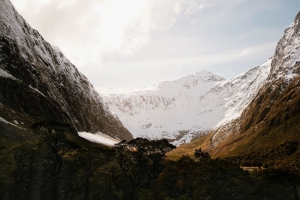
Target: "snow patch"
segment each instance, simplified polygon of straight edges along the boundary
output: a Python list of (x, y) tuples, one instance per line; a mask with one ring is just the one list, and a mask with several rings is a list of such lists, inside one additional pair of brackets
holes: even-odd
[(5, 123), (19, 128), (19, 127), (12, 123), (8, 121), (1, 117), (0, 116), (0, 121)]
[(29, 88), (42, 95), (42, 96), (46, 96), (36, 88), (34, 88), (30, 85), (29, 84)]
[(6, 78), (7, 78), (14, 80), (18, 80), (16, 78), (4, 70), (0, 68), (0, 76)]
[(99, 143), (97, 144), (102, 144), (104, 145), (113, 147), (116, 144), (120, 142), (120, 140), (115, 139), (108, 136), (100, 132), (94, 133), (96, 134), (85, 132), (78, 132), (78, 135), (83, 138), (92, 142)]

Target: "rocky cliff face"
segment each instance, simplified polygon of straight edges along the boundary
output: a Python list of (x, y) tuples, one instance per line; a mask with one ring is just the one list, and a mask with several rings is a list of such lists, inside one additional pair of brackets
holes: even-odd
[[(300, 95), (299, 97), (300, 87), (300, 13), (299, 13), (292, 24), (285, 30), (284, 35), (278, 43), (276, 50), (271, 63), (270, 73), (265, 82), (260, 88), (258, 93), (253, 100), (238, 119), (233, 122), (220, 127), (215, 133), (212, 142), (218, 152), (230, 148), (235, 149), (235, 147), (248, 144), (251, 139), (251, 144), (259, 143), (267, 134), (278, 128), (276, 132), (282, 131), (286, 131), (290, 128), (297, 128), (300, 124), (295, 123), (300, 115)], [(282, 141), (288, 138), (292, 135), (296, 136), (298, 133), (285, 132), (285, 136), (281, 135), (277, 137), (280, 137)], [(281, 130), (284, 125), (292, 122), (293, 120), (294, 122)], [(273, 135), (274, 138), (278, 136)]]
[[(282, 123), (284, 118), (288, 119), (292, 115), (284, 116), (284, 113), (289, 113), (300, 114), (299, 112), (295, 112), (299, 106), (299, 102), (293, 101), (297, 98), (299, 91), (296, 85), (299, 85), (300, 65), (300, 12), (287, 30), (286, 28), (283, 38), (278, 43), (271, 65), (271, 69), (270, 74), (265, 85), (263, 85), (257, 96), (252, 103), (249, 108), (244, 114), (245, 118), (242, 129), (243, 132), (254, 124), (258, 124), (265, 120), (272, 122), (271, 124)], [(278, 112), (278, 115), (274, 114)]]
[(32, 29), (28, 23), (16, 12), (9, 0), (0, 0), (0, 103), (4, 106), (29, 116), (33, 118), (37, 121), (46, 119), (50, 119), (71, 124), (78, 131), (96, 132), (99, 131), (108, 135), (121, 139), (131, 139), (132, 136), (117, 118), (109, 110), (93, 87), (89, 82), (63, 54), (58, 48), (52, 46), (47, 42), (43, 38), (36, 30)]

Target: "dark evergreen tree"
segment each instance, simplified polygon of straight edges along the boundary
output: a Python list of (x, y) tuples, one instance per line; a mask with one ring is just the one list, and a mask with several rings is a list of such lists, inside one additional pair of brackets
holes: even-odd
[(64, 162), (63, 157), (71, 148), (70, 144), (67, 139), (66, 135), (74, 130), (69, 125), (60, 123), (53, 121), (48, 121), (44, 122), (40, 122), (32, 125), (32, 129), (38, 140), (38, 145), (43, 152), (46, 159), (44, 161), (44, 167), (46, 174), (47, 174), (45, 178), (49, 177), (50, 181), (50, 184), (48, 184), (51, 189), (48, 190), (49, 194), (45, 197), (53, 199), (58, 199), (59, 193), (59, 176), (63, 168)]
[(203, 160), (210, 160), (211, 158), (208, 152), (201, 151), (203, 150), (200, 148), (199, 149), (195, 149), (194, 156), (196, 159)]
[[(151, 181), (156, 178), (163, 168), (161, 161), (165, 156), (165, 154), (175, 148), (177, 148), (166, 140), (162, 140), (150, 141), (146, 139), (140, 138), (135, 139), (128, 142), (123, 141), (115, 145), (116, 153), (116, 167), (120, 169), (124, 178), (121, 183), (119, 182), (115, 182), (116, 186), (120, 187), (123, 192), (123, 199), (131, 199), (133, 200), (138, 199), (138, 194), (141, 189), (149, 189)], [(114, 180), (116, 180), (116, 176), (112, 175)]]

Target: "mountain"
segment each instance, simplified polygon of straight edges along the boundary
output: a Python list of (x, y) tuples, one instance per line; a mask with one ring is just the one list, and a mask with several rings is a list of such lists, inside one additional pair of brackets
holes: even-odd
[(269, 74), (271, 60), (268, 60), (264, 65), (254, 68), (229, 80), (225, 79), (207, 71), (198, 72), (197, 74), (188, 76), (174, 81), (163, 82), (157, 85), (147, 89), (126, 93), (108, 93), (104, 94), (104, 91), (99, 91), (110, 108), (120, 119), (128, 130), (136, 137), (144, 137), (152, 139), (159, 138), (167, 138), (177, 145), (184, 143), (188, 143), (193, 139), (202, 135), (217, 127), (230, 122), (240, 116), (242, 112), (253, 99)]
[[(117, 115), (128, 130), (136, 137), (144, 137), (153, 139), (160, 138), (167, 138), (173, 140), (177, 140), (189, 142), (191, 139), (192, 135), (205, 131), (212, 126), (215, 122), (214, 118), (218, 118), (218, 113), (210, 114), (210, 110), (205, 108), (195, 108), (200, 97), (213, 87), (216, 82), (223, 80), (223, 78), (206, 71), (174, 81), (163, 82), (156, 86), (143, 90), (122, 94), (112, 94), (104, 95), (102, 94), (105, 101), (112, 111)], [(209, 117), (207, 115), (211, 115), (211, 120), (206, 120), (207, 122), (206, 126), (198, 126), (199, 121), (203, 120), (203, 117)]]
[[(205, 146), (217, 155), (226, 155), (230, 151), (248, 143), (249, 139), (260, 132), (268, 132), (279, 126), (284, 124), (289, 120), (297, 116), (300, 111), (298, 97), (298, 76), (300, 71), (299, 50), (300, 45), (299, 32), (299, 13), (295, 20), (285, 32), (283, 38), (279, 41), (274, 56), (260, 66), (251, 69), (229, 80), (225, 80), (218, 76), (206, 71), (191, 75), (178, 80), (165, 82), (147, 89), (132, 92), (120, 93), (115, 92), (107, 93), (99, 91), (110, 108), (120, 119), (128, 130), (132, 132), (135, 137), (160, 138), (167, 138), (177, 145), (190, 142), (194, 139), (206, 133)], [(193, 149), (199, 141), (204, 141), (202, 137), (192, 145)]]
[(18, 14), (9, 0), (0, 0), (0, 120), (1, 126), (6, 127), (1, 134), (5, 134), (14, 127), (21, 131), (28, 128), (32, 123), (45, 120), (52, 120), (69, 124), (79, 132), (100, 132), (118, 139), (132, 139), (132, 135), (122, 124), (116, 116), (112, 114), (86, 77), (79, 72), (76, 68), (63, 54), (57, 47), (52, 46), (41, 36), (37, 30), (32, 29), (28, 23)]
[(215, 157), (227, 157), (238, 158), (241, 164), (270, 167), (280, 168), (299, 169), (300, 147), (300, 136), (299, 132), (300, 126), (300, 45), (300, 12), (292, 24), (285, 30), (282, 38), (278, 43), (273, 57), (269, 62), (268, 73), (264, 74), (265, 80), (260, 83), (257, 92), (249, 103), (238, 117), (217, 127), (204, 137), (195, 140), (189, 144), (178, 148), (170, 156), (177, 157), (183, 153), (192, 155), (195, 148), (201, 148), (207, 150)]
[[(271, 64), (270, 72), (264, 84), (260, 89), (258, 93), (249, 106), (244, 111), (239, 119), (229, 126), (225, 127), (221, 127), (215, 135), (212, 141), (217, 151), (223, 154), (229, 149), (239, 151), (235, 147), (244, 148), (244, 152), (256, 151), (259, 149), (258, 144), (264, 144), (266, 148), (271, 145), (273, 149), (275, 147), (270, 143), (270, 139), (279, 146), (286, 142), (300, 142), (300, 136), (298, 132), (300, 126), (299, 122), (300, 116), (300, 106), (299, 102), (300, 98), (299, 94), (300, 78), (300, 18), (300, 12), (292, 24), (286, 29), (282, 38), (278, 43)], [(221, 138), (226, 135), (226, 140), (222, 139), (220, 141), (216, 138)]]

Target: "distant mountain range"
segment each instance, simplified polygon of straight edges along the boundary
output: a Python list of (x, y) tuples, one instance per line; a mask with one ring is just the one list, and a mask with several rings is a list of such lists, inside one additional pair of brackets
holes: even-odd
[(209, 131), (232, 121), (240, 116), (242, 112), (254, 98), (260, 88), (265, 82), (270, 70), (271, 59), (259, 67), (254, 68), (229, 80), (223, 78), (208, 71), (202, 71), (174, 81), (163, 82), (144, 90), (140, 90), (127, 93), (117, 93), (101, 90), (99, 92), (111, 110), (117, 115), (128, 130), (136, 137), (144, 137), (152, 139), (161, 138), (167, 138), (177, 145), (184, 143), (188, 143), (197, 136), (208, 133)]

